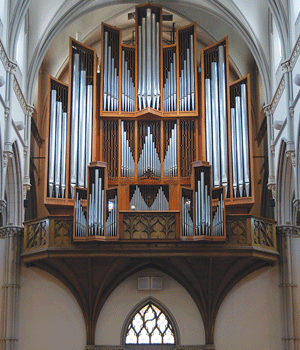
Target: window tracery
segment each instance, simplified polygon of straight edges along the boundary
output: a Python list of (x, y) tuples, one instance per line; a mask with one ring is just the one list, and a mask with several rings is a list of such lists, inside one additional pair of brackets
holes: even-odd
[(158, 307), (151, 302), (149, 302), (138, 310), (132, 318), (126, 330), (125, 344), (175, 344), (175, 339), (174, 328), (171, 323), (167, 315)]

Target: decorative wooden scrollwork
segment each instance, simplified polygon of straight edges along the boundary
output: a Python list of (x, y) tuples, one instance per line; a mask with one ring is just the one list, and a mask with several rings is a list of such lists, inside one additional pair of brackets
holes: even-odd
[(46, 236), (49, 223), (48, 219), (40, 221), (39, 221), (27, 226), (27, 236), (26, 249), (37, 248), (43, 247), (47, 245)]
[(176, 239), (176, 218), (175, 214), (171, 213), (150, 213), (141, 212), (139, 213), (128, 213), (124, 214), (123, 221), (123, 238), (126, 239)]

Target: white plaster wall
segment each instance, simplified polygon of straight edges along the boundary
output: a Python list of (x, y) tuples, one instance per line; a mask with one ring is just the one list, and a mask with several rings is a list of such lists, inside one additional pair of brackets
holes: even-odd
[[(136, 305), (145, 299), (150, 296), (159, 300), (169, 310), (176, 320), (180, 333), (181, 345), (201, 345), (205, 344), (205, 338), (204, 327), (201, 316), (196, 305), (191, 297), (188, 293), (180, 284), (170, 277), (158, 271), (152, 270), (145, 270), (132, 276), (119, 285), (110, 296), (106, 302), (101, 312), (97, 323), (96, 330), (95, 344), (100, 345), (119, 345), (123, 325), (128, 315)], [(138, 291), (137, 286), (138, 276), (163, 276), (163, 291)]]
[(278, 265), (273, 267), (269, 267), (253, 273), (238, 283), (224, 300), (217, 316), (215, 327), (215, 342), (216, 350), (281, 350), (281, 324), (279, 279), (278, 270)]
[(86, 338), (85, 325), (81, 310), (74, 297), (71, 293), (59, 280), (47, 273), (34, 267), (28, 268), (22, 265), (21, 270), (20, 306), (21, 305), (19, 316), (18, 350), (83, 350), (86, 344)]

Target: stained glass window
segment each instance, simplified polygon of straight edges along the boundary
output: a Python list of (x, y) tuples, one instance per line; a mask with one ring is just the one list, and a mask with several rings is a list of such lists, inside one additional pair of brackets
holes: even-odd
[(175, 340), (174, 331), (172, 326), (167, 316), (156, 306), (150, 302), (141, 308), (133, 317), (131, 321), (128, 326), (125, 341), (126, 344), (175, 344)]

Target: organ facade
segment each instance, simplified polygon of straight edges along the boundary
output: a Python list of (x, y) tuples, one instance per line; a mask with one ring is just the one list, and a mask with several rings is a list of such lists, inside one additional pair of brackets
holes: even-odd
[[(195, 23), (177, 29), (174, 42), (166, 43), (164, 39), (162, 10), (160, 6), (147, 3), (136, 7), (134, 34), (130, 45), (122, 43), (122, 30), (102, 23), (101, 58), (98, 71), (96, 50), (70, 38), (69, 52), (69, 84), (65, 84), (49, 76), (47, 136), (44, 200), (50, 216), (26, 222), (23, 259), (26, 265), (34, 265), (57, 275), (71, 290), (82, 308), (87, 328), (87, 344), (94, 344), (96, 321), (105, 299), (122, 278), (133, 269), (132, 265), (166, 266), (177, 271), (179, 281), (192, 291), (204, 321), (207, 345), (213, 343), (214, 322), (221, 303), (228, 291), (244, 276), (277, 260), (277, 253), (274, 221), (253, 217), (249, 213), (254, 202), (255, 187), (253, 169), (250, 80), (248, 75), (230, 84), (229, 77), (228, 39), (224, 39), (201, 50), (201, 65), (197, 61), (197, 29)], [(214, 284), (215, 292), (212, 296), (207, 284)]]

